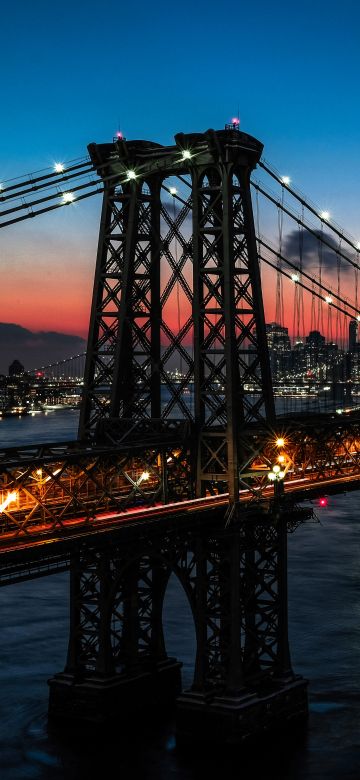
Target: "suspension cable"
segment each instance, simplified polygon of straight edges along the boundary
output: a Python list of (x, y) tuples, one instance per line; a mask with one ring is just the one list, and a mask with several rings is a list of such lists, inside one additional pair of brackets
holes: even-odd
[[(292, 218), (298, 225), (301, 225), (318, 240), (322, 241), (323, 245), (327, 246), (331, 251), (336, 252), (334, 245), (329, 241), (328, 241), (324, 235), (319, 236), (319, 230), (316, 230), (315, 226), (311, 226), (301, 217), (295, 212), (291, 210), (288, 205), (281, 205), (281, 201), (277, 199), (274, 195), (265, 190), (259, 183), (252, 180), (251, 183), (255, 190), (257, 190), (268, 200), (278, 207), (282, 208), (285, 214)], [(357, 248), (352, 245), (355, 250), (357, 258), (357, 262), (342, 251), (339, 251), (339, 256), (354, 267), (360, 269), (359, 260), (359, 251), (360, 247)], [(319, 216), (320, 221), (323, 222), (323, 219)], [(329, 224), (327, 221), (326, 223), (327, 227)]]
[[(286, 182), (286, 188), (290, 194), (316, 217), (321, 220), (321, 210), (317, 207), (299, 191), (292, 187)], [(340, 238), (344, 241), (356, 252), (357, 252), (359, 248), (353, 239), (343, 231), (343, 229), (333, 221), (327, 221), (326, 223), (331, 230)], [(285, 183), (282, 178), (270, 164), (266, 160), (262, 160), (257, 164), (267, 173), (283, 187)]]
[[(59, 172), (53, 172), (50, 174), (30, 180), (28, 183), (24, 182), (14, 185), (5, 188), (1, 186), (0, 193), (0, 203), (17, 198), (16, 199), (33, 191), (49, 188), (61, 184), (66, 180), (81, 176), (91, 171), (96, 171), (90, 160), (88, 162), (72, 166), (65, 169), (59, 176)], [(12, 191), (17, 190), (16, 193)], [(5, 194), (11, 192), (11, 194)]]
[[(304, 284), (302, 281), (296, 282), (304, 289), (311, 294), (318, 298), (321, 297), (320, 293)], [(347, 317), (353, 319), (353, 315), (341, 306), (333, 302), (331, 304), (334, 309), (338, 309), (341, 313)], [(272, 263), (269, 259), (262, 255), (261, 258), (262, 261), (275, 270), (277, 270), (277, 263)], [(291, 281), (291, 274), (286, 272), (282, 267), (281, 274)], [(345, 305), (352, 305), (345, 303)], [(273, 253), (276, 254), (276, 252)]]
[(54, 204), (45, 208), (40, 209), (35, 212), (30, 212), (26, 214), (21, 215), (13, 219), (8, 220), (0, 224), (0, 228), (3, 228), (19, 222), (23, 221), (27, 219), (36, 217), (39, 215), (73, 204), (97, 194), (104, 192), (105, 187), (98, 187), (98, 188), (87, 193), (82, 194), (77, 197), (71, 204), (65, 202), (57, 204)]
[[(315, 279), (303, 270), (302, 273), (302, 277), (306, 278), (312, 284), (315, 282), (318, 288), (322, 290), (329, 297), (338, 299), (341, 303), (354, 311), (358, 316), (358, 312), (353, 304), (343, 298), (338, 296), (330, 287), (325, 285), (322, 281)], [(275, 257), (279, 256), (277, 250), (268, 243), (263, 240), (260, 236), (258, 239), (259, 244), (272, 253)], [(282, 255), (281, 260), (294, 270), (299, 271), (298, 267), (286, 257)], [(307, 291), (313, 292), (316, 297), (322, 299), (322, 296), (311, 289), (306, 287)], [(300, 284), (300, 279), (294, 283)], [(291, 279), (291, 275), (287, 278)], [(263, 255), (261, 259), (264, 259)]]

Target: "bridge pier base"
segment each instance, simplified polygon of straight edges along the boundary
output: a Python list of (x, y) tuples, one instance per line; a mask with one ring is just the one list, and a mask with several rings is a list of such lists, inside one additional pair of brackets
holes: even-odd
[(249, 692), (242, 695), (207, 696), (190, 691), (183, 692), (177, 700), (176, 715), (177, 744), (184, 746), (203, 742), (219, 745), (242, 744), (269, 732), (289, 730), (293, 731), (307, 720), (308, 713), (307, 682), (300, 678), (296, 678), (284, 684), (274, 684), (266, 690), (254, 693)]
[(164, 713), (174, 706), (175, 701), (181, 690), (181, 663), (172, 657), (156, 665), (156, 670), (144, 670), (134, 671), (133, 675), (114, 674), (113, 676), (87, 675), (83, 677), (66, 672), (58, 674), (49, 680), (50, 693), (49, 700), (49, 721), (63, 726), (90, 729), (91, 725), (108, 727), (114, 724), (131, 722), (134, 718), (146, 721)]

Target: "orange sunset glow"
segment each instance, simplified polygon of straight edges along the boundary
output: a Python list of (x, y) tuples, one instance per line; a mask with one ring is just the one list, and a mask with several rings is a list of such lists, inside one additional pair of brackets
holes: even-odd
[[(55, 331), (87, 338), (96, 257), (101, 199), (99, 195), (90, 202), (59, 210), (55, 215), (45, 215), (35, 221), (30, 221), (4, 231), (0, 261), (2, 272), (2, 282), (0, 292), (1, 322), (16, 323), (34, 332), (43, 331)], [(310, 293), (302, 292), (304, 315), (298, 325), (293, 311), (296, 307), (294, 283), (284, 277), (282, 281), (283, 322), (292, 337), (307, 335), (315, 310), (315, 321), (328, 339), (341, 338), (347, 327), (342, 315), (330, 310), (324, 300), (312, 304)], [(164, 308), (164, 318), (171, 329), (175, 332), (185, 323), (191, 312), (191, 306), (178, 282)], [(276, 321), (276, 272), (262, 263), (262, 271), (264, 303), (266, 322)], [(344, 269), (341, 280), (341, 293), (355, 304), (354, 272)], [(323, 281), (336, 292), (337, 280), (334, 270), (323, 273)], [(188, 261), (185, 274), (190, 285), (192, 271)], [(170, 272), (164, 262), (165, 273), (162, 283), (166, 283)], [(315, 257), (313, 270), (316, 276), (317, 270)], [(190, 332), (184, 341), (188, 343), (191, 339)]]

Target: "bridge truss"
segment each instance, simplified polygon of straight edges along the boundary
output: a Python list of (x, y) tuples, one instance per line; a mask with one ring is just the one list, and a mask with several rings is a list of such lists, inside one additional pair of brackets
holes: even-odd
[[(296, 503), (324, 491), (340, 491), (360, 486), (360, 419), (357, 413), (276, 420), (267, 343), (259, 261), (276, 271), (276, 311), (281, 325), (283, 314), (283, 283), (294, 282), (294, 322), (303, 316), (302, 290), (311, 293), (311, 325), (323, 324), (325, 303), (341, 331), (344, 317), (357, 318), (358, 246), (261, 159), (262, 143), (232, 126), (220, 131), (176, 136), (173, 147), (119, 138), (110, 144), (90, 144), (90, 157), (53, 172), (8, 184), (0, 193), (2, 227), (103, 192), (103, 202), (78, 442), (6, 449), (0, 453), (0, 584), (71, 567), (71, 583), (69, 652), (65, 672), (50, 680), (50, 713), (61, 721), (110, 722), (122, 707), (127, 715), (179, 694), (179, 664), (166, 656), (162, 626), (162, 607), (169, 576), (174, 572), (181, 581), (193, 612), (198, 640), (194, 684), (178, 698), (178, 726), (182, 737), (237, 742), (278, 722), (306, 716), (306, 685), (291, 669), (287, 630), (287, 531), (313, 514)], [(279, 246), (264, 238), (253, 210), (250, 188), (279, 212)], [(319, 242), (318, 276), (308, 274), (301, 247), (305, 230)], [(294, 219), (300, 233), (299, 259), (285, 256), (283, 218)], [(341, 262), (353, 268), (355, 276), (355, 298), (351, 303), (340, 291)], [(324, 246), (336, 256), (338, 285), (332, 290), (324, 273)], [(252, 174), (257, 165), (281, 187), (280, 198)], [(268, 472), (281, 463), (284, 490), (269, 485)], [(285, 193), (301, 205), (301, 213), (285, 201)], [(189, 384), (194, 387), (194, 406), (186, 399)], [(320, 221), (320, 230), (305, 217), (305, 211)], [(179, 362), (182, 372), (171, 376)], [(329, 241), (328, 229), (338, 238)]]

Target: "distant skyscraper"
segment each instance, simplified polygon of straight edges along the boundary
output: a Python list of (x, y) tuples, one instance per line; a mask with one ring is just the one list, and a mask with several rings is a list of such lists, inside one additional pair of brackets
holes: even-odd
[(16, 358), (11, 364), (9, 367), (9, 376), (22, 376), (24, 373), (24, 367)]
[(274, 380), (278, 380), (288, 373), (290, 368), (291, 354), (291, 344), (287, 328), (277, 323), (268, 323), (266, 327), (267, 338), (269, 350), (270, 361), (272, 373)]
[(351, 352), (356, 350), (357, 342), (358, 322), (355, 320), (351, 320), (349, 324), (349, 351)]

